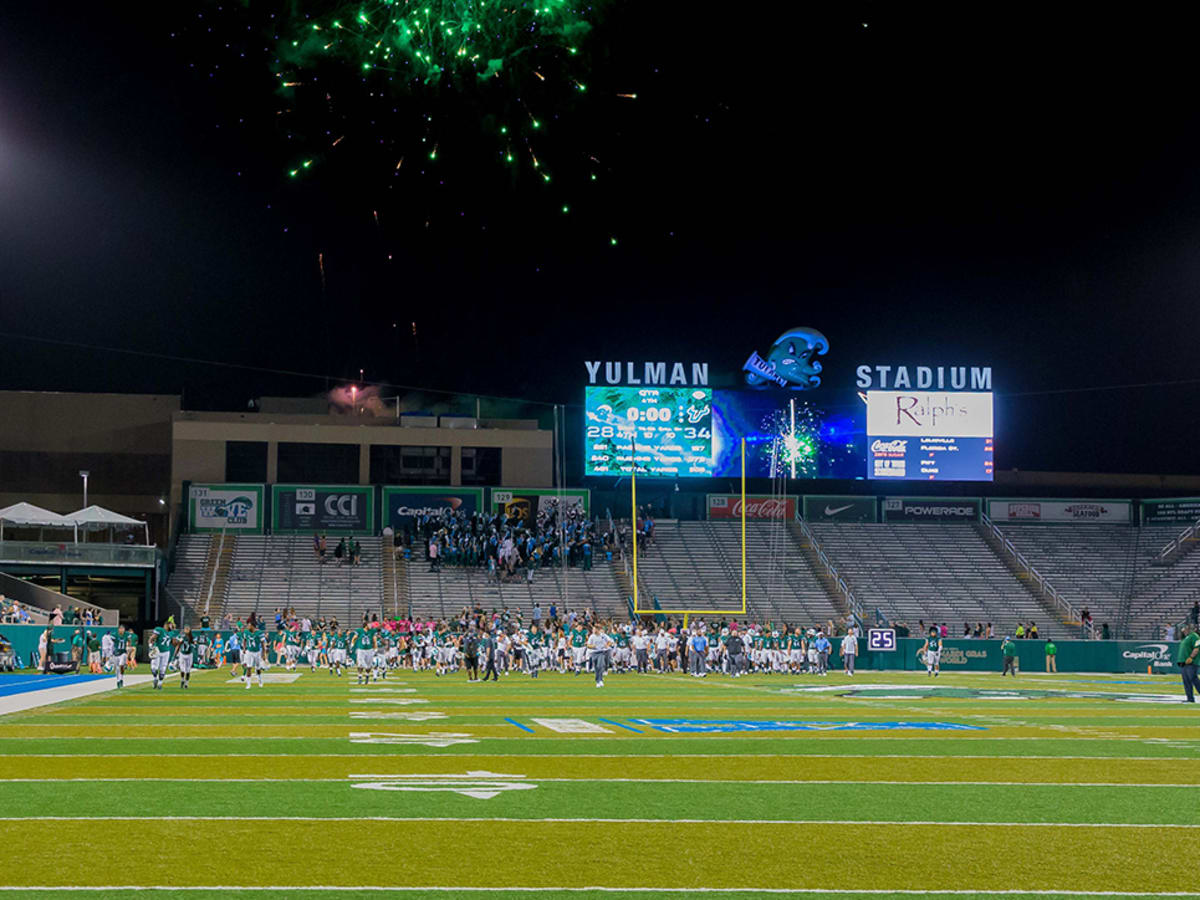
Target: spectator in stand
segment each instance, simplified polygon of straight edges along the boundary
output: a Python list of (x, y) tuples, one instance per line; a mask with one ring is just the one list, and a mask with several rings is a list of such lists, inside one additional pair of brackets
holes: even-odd
[(314, 555), (318, 563), (322, 562), (321, 544), (320, 535), (316, 532), (313, 533), (313, 547)]
[(1016, 639), (1023, 639), (1025, 636), (1025, 632), (1024, 625), (1018, 621), (1015, 631), (1015, 635), (1014, 635)]
[(963, 634), (962, 635), (963, 639), (970, 639), (972, 635), (971, 627), (968, 622), (964, 622)]
[(1190, 621), (1193, 626), (1200, 626), (1200, 601), (1195, 601), (1191, 609), (1190, 616)]
[(1169, 642), (1173, 642), (1175, 639), (1176, 629), (1174, 624), (1168, 623), (1165, 627), (1164, 633), (1165, 639)]
[(57, 627), (63, 624), (63, 613), (61, 605), (57, 605), (51, 615), (50, 625)]
[(334, 557), (337, 565), (342, 566), (346, 553), (346, 542), (344, 537), (339, 540), (334, 552)]
[(1031, 621), (1029, 624), (1027, 631), (1027, 637), (1034, 640), (1039, 639), (1039, 635), (1037, 626), (1035, 622)]

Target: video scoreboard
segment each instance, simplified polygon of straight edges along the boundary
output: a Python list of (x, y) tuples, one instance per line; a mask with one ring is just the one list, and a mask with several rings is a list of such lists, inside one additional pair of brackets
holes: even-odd
[(867, 478), (881, 480), (921, 480), (992, 481), (994, 467), (994, 438), (993, 395), (989, 392), (961, 392), (883, 391), (866, 392), (867, 418)]
[(663, 477), (709, 477), (713, 475), (712, 389), (708, 388), (595, 386), (586, 388), (585, 407), (586, 429), (585, 475), (620, 475), (633, 473), (635, 462), (637, 473)]

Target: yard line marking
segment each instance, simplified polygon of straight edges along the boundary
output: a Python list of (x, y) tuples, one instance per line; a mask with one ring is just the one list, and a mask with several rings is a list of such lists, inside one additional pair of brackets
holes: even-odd
[[(1095, 761), (1117, 760), (1140, 761), (1180, 761), (1197, 762), (1196, 756), (1088, 756), (994, 755), (864, 754), (738, 754), (589, 754), (488, 752), (465, 754), (440, 754), (404, 753), (405, 759), (426, 757), (443, 758), (447, 756), (463, 755), (521, 759), (525, 758), (552, 759), (744, 759), (925, 759), (948, 760), (968, 759), (991, 760), (1050, 760)], [(68, 758), (101, 759), (132, 758), (146, 759), (165, 758), (344, 758), (382, 757), (395, 758), (394, 754), (344, 753), (224, 753), (218, 754), (188, 753), (147, 753), (101, 754), (66, 753), (32, 754), (9, 754), (6, 759), (45, 759)], [(340, 740), (335, 737), (321, 740)], [(289, 738), (296, 741), (304, 738)]]
[[(815, 779), (722, 779), (652, 778), (545, 777), (535, 776), (540, 782), (571, 783), (701, 784), (742, 785), (823, 785), (912, 786), (1052, 787), (1121, 788), (1194, 788), (1194, 783), (1072, 782), (998, 781), (863, 780)], [(0, 783), (103, 783), (116, 782), (211, 783), (285, 783), (294, 782), (333, 783), (345, 781), (341, 777), (318, 778), (199, 778), (177, 777), (69, 777), (65, 778), (0, 778)], [(412, 775), (405, 773), (354, 775), (346, 776), (352, 778), (389, 779), (419, 777), (456, 777), (448, 775)]]
[(277, 892), (300, 891), (325, 892), (464, 893), (614, 893), (726, 894), (820, 895), (994, 896), (1165, 897), (1200, 897), (1200, 892), (1172, 891), (1091, 891), (1071, 889), (942, 889), (830, 888), (688, 887), (668, 886), (659, 887), (583, 886), (558, 887), (550, 886), (361, 886), (339, 885), (191, 885), (21, 886), (0, 885), (0, 892), (75, 892), (79, 893), (123, 891), (138, 892)]
[(586, 824), (719, 825), (897, 826), (1008, 828), (1147, 829), (1200, 829), (1200, 824), (1147, 823), (1038, 822), (983, 821), (889, 820), (723, 819), (670, 819), (603, 817), (466, 817), (314, 816), (15, 816), (1, 818), (0, 822), (59, 822), (122, 821), (201, 822), (293, 822), (326, 823), (332, 822), (453, 823), (461, 822), (474, 823)]
[(140, 892), (277, 892), (300, 891), (325, 892), (466, 893), (616, 893), (724, 894), (820, 895), (993, 896), (1165, 897), (1200, 897), (1200, 892), (1172, 891), (1091, 891), (1072, 889), (941, 889), (827, 888), (693, 887), (665, 886), (661, 887), (579, 886), (562, 887), (546, 886), (425, 886), (275, 885), (195, 885), (17, 886), (0, 885), (0, 892), (28, 891), (33, 892), (76, 892), (80, 893), (121, 891)]

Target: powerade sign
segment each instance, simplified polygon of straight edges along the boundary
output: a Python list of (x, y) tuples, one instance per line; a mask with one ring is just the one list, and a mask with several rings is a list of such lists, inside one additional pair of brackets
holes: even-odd
[(402, 488), (385, 487), (383, 491), (384, 515), (384, 524), (396, 531), (414, 528), (417, 521), (424, 516), (439, 517), (459, 512), (468, 516), (483, 512), (483, 489), (447, 488)]
[(223, 484), (219, 485), (191, 485), (188, 500), (189, 530), (194, 533), (214, 532), (228, 530), (261, 533), (264, 525), (263, 504), (264, 486), (260, 484)]
[(1141, 512), (1143, 524), (1190, 524), (1200, 520), (1200, 497), (1178, 498), (1147, 500), (1141, 502)]
[(374, 488), (367, 486), (322, 486), (276, 485), (273, 489), (273, 529), (276, 533), (297, 532), (328, 532), (340, 534), (372, 533), (374, 529)]
[(808, 495), (803, 498), (803, 518), (808, 521), (839, 521), (861, 523), (873, 523), (878, 521), (876, 497), (849, 496)]
[(981, 498), (957, 498), (885, 497), (883, 501), (883, 510), (884, 522), (892, 523), (897, 522), (951, 521), (974, 522), (980, 520)]

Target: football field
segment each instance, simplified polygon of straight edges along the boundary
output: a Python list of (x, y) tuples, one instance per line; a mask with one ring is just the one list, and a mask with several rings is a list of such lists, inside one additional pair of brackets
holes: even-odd
[(662, 895), (748, 898), (832, 894), (845, 898), (944, 894), (948, 896), (1200, 896), (1195, 849), (1200, 839), (1200, 719), (1171, 678), (1145, 676), (948, 674), (932, 680), (922, 673), (722, 677), (612, 675), (600, 690), (587, 675), (506, 676), (498, 683), (468, 684), (463, 676), (400, 672), (367, 687), (322, 671), (288, 676), (277, 667), (249, 691), (223, 671), (196, 672), (186, 692), (173, 677), (160, 692), (145, 684), (0, 717), (0, 894), (49, 898), (234, 897), (316, 899), (355, 897), (606, 898)]

